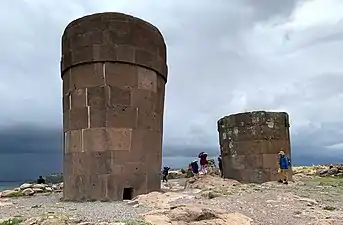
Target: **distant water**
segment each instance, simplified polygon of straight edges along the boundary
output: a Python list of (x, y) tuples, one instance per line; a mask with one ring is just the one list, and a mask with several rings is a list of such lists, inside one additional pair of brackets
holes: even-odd
[(20, 186), (23, 182), (15, 181), (11, 182), (0, 182), (0, 191), (3, 190), (12, 189)]

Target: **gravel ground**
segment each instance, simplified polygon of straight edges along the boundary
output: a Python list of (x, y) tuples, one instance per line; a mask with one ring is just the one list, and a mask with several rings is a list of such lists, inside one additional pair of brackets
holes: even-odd
[[(168, 185), (163, 185), (165, 191), (170, 191), (181, 192), (194, 198), (182, 198), (170, 203), (171, 206), (175, 205), (186, 204), (195, 205), (199, 204), (204, 206), (204, 208), (218, 208), (228, 212), (237, 212), (245, 215), (253, 219), (252, 225), (343, 225), (343, 191), (342, 186), (343, 180), (323, 180), (317, 181), (313, 179), (309, 181), (300, 181), (286, 185), (279, 184), (272, 182), (261, 185), (252, 184), (232, 186), (226, 186), (221, 189), (216, 189), (216, 191), (221, 190), (230, 195), (209, 199), (202, 196), (202, 191), (195, 189), (184, 190), (185, 179), (171, 180)], [(4, 218), (16, 216), (31, 217), (40, 216), (43, 214), (62, 214), (74, 219), (74, 221), (105, 222), (109, 222), (115, 219), (130, 219), (139, 218), (139, 214), (153, 210), (144, 205), (134, 206), (125, 202), (88, 202), (84, 203), (62, 202), (59, 200), (63, 193), (54, 193), (48, 196), (42, 195), (31, 197), (14, 198), (9, 200), (15, 204), (0, 207), (0, 218)], [(208, 180), (209, 187), (213, 187), (215, 180)]]
[(140, 213), (148, 212), (150, 209), (144, 206), (134, 207), (124, 202), (87, 202), (83, 203), (65, 202), (59, 201), (63, 193), (54, 193), (47, 196), (43, 195), (39, 195), (32, 197), (23, 197), (10, 200), (15, 204), (1, 207), (0, 219), (15, 216), (32, 217), (39, 216), (46, 213), (51, 214), (57, 214), (70, 215), (77, 220), (97, 222), (98, 221), (112, 221), (115, 219), (129, 219), (138, 218)]
[[(301, 182), (297, 183), (291, 183), (289, 186), (275, 183), (269, 183), (262, 185), (246, 185), (233, 187), (230, 189), (231, 195), (209, 199), (196, 197), (195, 199), (181, 199), (172, 203), (172, 205), (185, 204), (199, 204), (207, 206), (218, 207), (228, 212), (236, 212), (241, 213), (253, 219), (253, 225), (304, 225), (308, 224), (333, 225), (343, 225), (343, 199), (342, 195), (343, 191), (340, 187), (325, 187), (313, 185), (305, 185)], [(333, 207), (329, 210), (324, 209), (326, 206)]]

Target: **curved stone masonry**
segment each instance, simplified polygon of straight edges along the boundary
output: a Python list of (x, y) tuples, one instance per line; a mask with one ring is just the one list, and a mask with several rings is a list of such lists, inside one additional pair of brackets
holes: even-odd
[[(253, 112), (248, 112), (235, 114), (224, 117), (218, 120), (218, 124), (219, 140), (222, 158), (224, 177), (228, 178), (235, 179), (241, 182), (251, 182), (260, 183), (277, 180), (278, 160), (278, 153), (283, 150), (287, 156), (291, 157), (289, 129), (289, 117), (287, 113), (283, 112), (275, 112), (255, 111)], [(292, 173), (290, 169), (289, 176), (291, 180)]]
[(124, 191), (132, 197), (154, 191), (160, 190), (160, 173), (162, 152), (163, 119), (165, 88), (167, 79), (166, 48), (163, 37), (156, 27), (140, 19), (120, 13), (99, 13), (80, 18), (70, 23), (65, 30), (62, 37), (61, 75), (63, 80), (63, 113), (64, 145), (64, 199), (77, 201), (96, 200), (122, 200)]

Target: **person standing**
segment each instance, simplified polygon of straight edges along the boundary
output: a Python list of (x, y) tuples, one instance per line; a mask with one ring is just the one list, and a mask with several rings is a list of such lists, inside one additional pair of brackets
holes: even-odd
[(278, 177), (278, 181), (279, 183), (288, 184), (288, 170), (291, 164), (290, 160), (285, 154), (283, 151), (280, 151), (279, 154), (279, 164)]
[(199, 167), (197, 161), (198, 160), (194, 160), (190, 165), (191, 165), (192, 171), (194, 175), (198, 175), (199, 171)]
[(221, 177), (223, 177), (222, 164), (222, 159), (220, 155), (218, 158), (218, 164), (220, 172)]
[(168, 176), (170, 168), (171, 167), (164, 167), (163, 169), (162, 176), (163, 174), (162, 178), (163, 176), (163, 183), (165, 181), (167, 184), (168, 180)]
[(37, 178), (37, 184), (45, 184), (45, 180), (42, 176), (39, 176), (38, 180)]
[(205, 174), (207, 173), (206, 168), (207, 163), (208, 165), (207, 157), (207, 153), (203, 152), (201, 152), (198, 157), (200, 158), (200, 162), (202, 173)]

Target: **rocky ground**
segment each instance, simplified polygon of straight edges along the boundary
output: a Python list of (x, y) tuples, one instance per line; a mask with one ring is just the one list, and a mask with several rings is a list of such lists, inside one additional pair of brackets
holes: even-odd
[(69, 224), (90, 225), (94, 224), (113, 225), (123, 225), (127, 224), (134, 225), (154, 224), (159, 225), (217, 225), (252, 225), (256, 224), (263, 225), (267, 224), (284, 225), (304, 225), (308, 224), (319, 225), (343, 225), (343, 191), (342, 186), (343, 180), (340, 176), (328, 175), (320, 178), (320, 171), (326, 170), (326, 167), (299, 167), (294, 169), (294, 181), (287, 185), (270, 182), (262, 184), (241, 184), (237, 181), (224, 179), (210, 175), (187, 178), (181, 178), (170, 180), (168, 184), (163, 184), (162, 192), (154, 192), (136, 197), (133, 201), (115, 202), (98, 202), (76, 203), (60, 201), (61, 194), (59, 187), (44, 187), (40, 192), (35, 186), (35, 193), (25, 196), (18, 194), (29, 188), (34, 189), (34, 187), (27, 187), (23, 189), (17, 189), (17, 194), (0, 198), (0, 225), (14, 224), (30, 224), (57, 225)]

